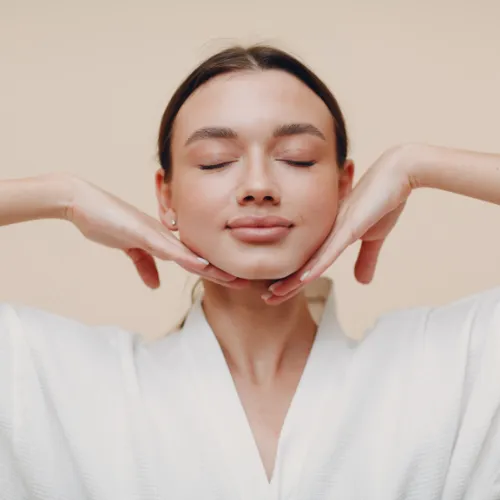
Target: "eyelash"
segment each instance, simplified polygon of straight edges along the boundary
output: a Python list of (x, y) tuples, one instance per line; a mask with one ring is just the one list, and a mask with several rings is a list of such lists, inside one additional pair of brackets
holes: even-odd
[(212, 170), (222, 168), (225, 166), (230, 164), (232, 162), (224, 162), (222, 163), (210, 165), (199, 165), (199, 168), (202, 170)]
[[(289, 164), (292, 166), (303, 167), (310, 167), (316, 164), (316, 162), (314, 161), (301, 161), (281, 160)], [(213, 170), (223, 168), (223, 167), (228, 165), (233, 162), (224, 162), (222, 163), (210, 165), (199, 165), (200, 169), (203, 170)]]

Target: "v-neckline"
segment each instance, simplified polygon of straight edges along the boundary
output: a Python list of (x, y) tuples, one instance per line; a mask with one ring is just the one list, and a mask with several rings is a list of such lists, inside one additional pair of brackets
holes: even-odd
[(209, 426), (207, 432), (215, 432), (225, 466), (220, 468), (226, 482), (231, 479), (241, 499), (255, 500), (281, 498), (286, 493), (291, 494), (298, 482), (311, 445), (318, 436), (323, 407), (329, 400), (340, 396), (349, 355), (346, 339), (337, 320), (333, 294), (330, 290), (304, 369), (286, 414), (279, 437), (272, 475), (269, 482), (249, 421), (221, 347), (205, 316), (200, 297), (194, 304), (185, 322), (182, 333), (183, 343), (196, 380), (198, 394), (204, 405), (203, 417)]

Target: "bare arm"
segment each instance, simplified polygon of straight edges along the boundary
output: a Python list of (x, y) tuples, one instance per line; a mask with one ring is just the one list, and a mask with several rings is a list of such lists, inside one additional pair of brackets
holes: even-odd
[(412, 187), (429, 187), (443, 190), (493, 203), (500, 204), (500, 155), (434, 146), (409, 145), (410, 151), (413, 147), (413, 151), (406, 155), (411, 166), (409, 170)]
[(500, 205), (500, 154), (494, 154), (420, 144), (406, 144), (386, 150), (364, 174), (340, 207), (334, 227), (322, 246), (301, 269), (289, 277), (272, 285), (265, 299), (268, 303), (279, 304), (297, 293), (304, 285), (320, 276), (331, 265), (346, 248), (358, 240), (362, 242), (355, 268), (356, 279), (362, 283), (369, 283), (373, 278), (379, 254), (386, 238), (397, 222), (407, 200), (413, 189), (423, 187), (443, 190)]
[(211, 265), (203, 258), (195, 254), (181, 243), (170, 231), (157, 220), (115, 196), (71, 174), (55, 173), (28, 178), (0, 181), (0, 226), (40, 219), (61, 219), (70, 221), (87, 239), (106, 246), (124, 251), (130, 257), (141, 277), (147, 286), (154, 288), (159, 287), (159, 276), (154, 258), (173, 261), (191, 272), (218, 283), (228, 286), (241, 287), (242, 281)]
[(40, 176), (21, 179), (5, 180), (0, 180), (0, 226), (39, 219), (52, 218), (65, 219), (68, 209), (71, 205), (73, 193), (73, 185), (77, 181), (67, 174), (49, 174)]

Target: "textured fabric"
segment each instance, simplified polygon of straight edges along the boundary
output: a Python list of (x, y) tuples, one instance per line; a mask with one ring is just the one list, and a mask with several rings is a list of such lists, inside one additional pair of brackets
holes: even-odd
[(441, 307), (408, 309), (383, 315), (360, 342), (344, 335), (337, 320), (331, 286), (323, 280), (308, 289), (312, 309), (326, 299), (314, 344), (282, 429), (272, 479), (268, 482), (253, 436), (218, 341), (207, 323), (199, 300), (192, 308), (182, 329), (153, 342), (117, 327), (95, 327), (35, 309), (13, 304), (0, 304), (0, 500), (237, 500), (379, 499), (384, 500), (500, 500), (500, 287)]

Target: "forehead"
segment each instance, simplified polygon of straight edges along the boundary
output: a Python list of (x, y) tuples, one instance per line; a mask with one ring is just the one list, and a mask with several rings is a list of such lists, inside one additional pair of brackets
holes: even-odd
[(322, 130), (325, 135), (333, 133), (333, 120), (327, 107), (321, 99), (301, 81), (291, 74), (277, 70), (235, 72), (217, 76), (200, 87), (187, 99), (177, 115), (174, 126), (174, 142), (184, 140), (196, 129), (208, 126), (232, 127), (240, 133), (262, 137), (270, 132), (278, 124), (289, 122), (307, 122), (312, 123)]

